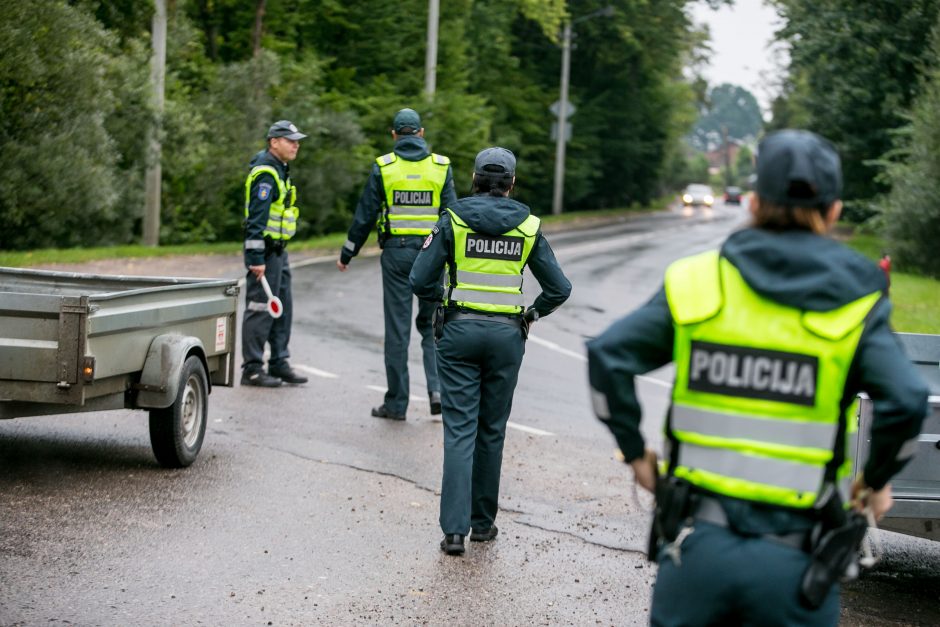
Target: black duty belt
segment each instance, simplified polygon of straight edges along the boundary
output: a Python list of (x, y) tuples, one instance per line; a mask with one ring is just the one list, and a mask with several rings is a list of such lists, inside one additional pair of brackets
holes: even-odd
[(287, 241), (280, 239), (276, 240), (270, 237), (265, 237), (265, 250), (266, 254), (274, 253), (280, 255), (287, 247)]
[(426, 238), (426, 235), (388, 235), (382, 247), (419, 248)]
[[(709, 523), (726, 528), (730, 528), (727, 515), (719, 500), (705, 495), (700, 495), (698, 504), (692, 517), (697, 520)], [(800, 531), (782, 534), (776, 534), (770, 533), (757, 536), (763, 539), (803, 551), (807, 551), (809, 531)]]
[(447, 311), (445, 314), (445, 323), (460, 320), (474, 320), (500, 323), (505, 324), (519, 328), (521, 327), (521, 317), (512, 317), (496, 314), (489, 314), (455, 311)]

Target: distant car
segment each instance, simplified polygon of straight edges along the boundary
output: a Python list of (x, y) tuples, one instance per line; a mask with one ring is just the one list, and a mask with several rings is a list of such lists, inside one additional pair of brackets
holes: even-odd
[(683, 193), (682, 199), (685, 206), (693, 206), (698, 205), (711, 207), (714, 202), (714, 192), (708, 185), (700, 184), (690, 184)]
[(741, 188), (734, 186), (730, 186), (725, 189), (724, 200), (725, 204), (732, 204), (739, 205), (741, 204), (742, 192)]

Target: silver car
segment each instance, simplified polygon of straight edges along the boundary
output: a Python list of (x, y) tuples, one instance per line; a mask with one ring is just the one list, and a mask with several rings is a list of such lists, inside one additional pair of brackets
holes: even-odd
[(697, 205), (711, 207), (715, 200), (714, 193), (710, 186), (702, 184), (691, 184), (683, 191), (682, 199), (685, 206), (692, 206)]

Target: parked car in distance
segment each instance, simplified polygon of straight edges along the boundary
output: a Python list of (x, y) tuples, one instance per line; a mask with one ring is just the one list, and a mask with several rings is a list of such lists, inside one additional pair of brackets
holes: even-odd
[(682, 199), (685, 206), (689, 206), (700, 205), (709, 207), (713, 205), (715, 197), (713, 192), (710, 186), (702, 184), (689, 184), (683, 192)]
[(741, 203), (742, 191), (740, 187), (733, 186), (725, 187), (724, 200), (725, 204), (731, 204), (740, 205)]

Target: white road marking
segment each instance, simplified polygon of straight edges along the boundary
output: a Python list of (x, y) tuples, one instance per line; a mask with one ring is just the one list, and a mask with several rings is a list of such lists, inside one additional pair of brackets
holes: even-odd
[(294, 368), (302, 370), (312, 375), (324, 378), (338, 378), (338, 375), (333, 373), (321, 370), (313, 367), (307, 366), (300, 364), (294, 364)]
[(511, 422), (507, 422), (507, 427), (528, 433), (541, 436), (550, 436), (554, 435), (553, 433), (539, 429), (522, 425), (515, 423)]
[(530, 335), (529, 334), (528, 341), (535, 343), (560, 353), (579, 360), (585, 362), (587, 361), (586, 356), (582, 354), (566, 349), (555, 343), (547, 340), (544, 340), (536, 336)]
[[(368, 389), (383, 393), (383, 394), (387, 392), (387, 388), (373, 385), (366, 385), (365, 387)], [(409, 399), (413, 401), (421, 401), (425, 399), (421, 396), (415, 395), (410, 395)]]
[(668, 388), (672, 388), (673, 384), (669, 382), (660, 380), (655, 378), (641, 375), (637, 375), (636, 378), (646, 382), (651, 383), (658, 386)]
[[(583, 362), (588, 361), (585, 355), (567, 349), (553, 342), (536, 337), (538, 336), (529, 335), (528, 340), (534, 343), (559, 353), (576, 359)], [(637, 375), (637, 379), (663, 387), (672, 388), (672, 383), (666, 382), (649, 376)]]
[[(540, 436), (551, 436), (556, 434), (532, 427), (530, 427), (511, 422), (507, 422), (507, 427)], [(380, 386), (370, 385), (365, 385), (367, 389), (373, 390), (384, 394), (386, 392), (386, 388)], [(416, 401), (420, 401), (425, 399), (412, 394), (409, 399)]]

